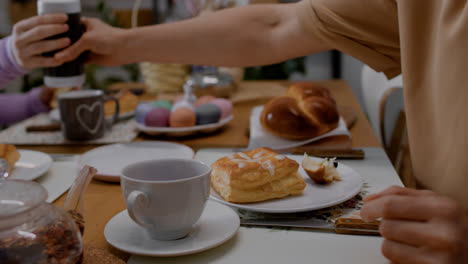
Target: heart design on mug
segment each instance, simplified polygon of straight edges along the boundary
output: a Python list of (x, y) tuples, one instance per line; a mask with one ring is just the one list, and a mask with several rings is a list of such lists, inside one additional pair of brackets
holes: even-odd
[(99, 107), (103, 104), (99, 101), (94, 103), (90, 106), (83, 104), (84, 105), (79, 105), (76, 110), (76, 115), (77, 119), (81, 126), (85, 128), (88, 132), (92, 134), (96, 134), (101, 125), (101, 124), (103, 120), (103, 111), (99, 111), (99, 117), (94, 127), (88, 126), (88, 125), (82, 118), (82, 113), (85, 111), (92, 113), (94, 112), (96, 108), (99, 110)]

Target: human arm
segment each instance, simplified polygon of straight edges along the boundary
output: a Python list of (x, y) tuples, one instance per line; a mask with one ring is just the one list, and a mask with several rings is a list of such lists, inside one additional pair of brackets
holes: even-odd
[(37, 16), (20, 21), (13, 28), (13, 34), (6, 38), (0, 40), (0, 89), (4, 87), (9, 82), (25, 74), (30, 70), (37, 67), (52, 67), (62, 64), (53, 58), (48, 58), (41, 56), (42, 53), (65, 47), (70, 44), (68, 39), (64, 38), (53, 40), (44, 40), (47, 38), (67, 31), (68, 27), (65, 23), (68, 17), (63, 14), (50, 14), (52, 15)]
[(281, 5), (256, 5), (222, 10), (188, 20), (179, 22), (127, 30), (113, 28), (93, 19), (83, 19), (87, 31), (76, 44), (62, 52), (56, 54), (56, 58), (62, 61), (72, 60), (85, 50), (91, 50), (90, 62), (102, 65), (117, 65), (145, 61), (172, 63), (186, 63), (227, 66), (245, 66), (269, 64), (330, 49), (330, 47), (305, 31), (297, 16), (298, 4), (283, 4)]
[(427, 190), (417, 190), (393, 186), (380, 193), (368, 196), (361, 211), (361, 215), (364, 220), (370, 221), (381, 218), (380, 232), (385, 239), (382, 245), (382, 254), (394, 263), (410, 263), (414, 264), (423, 263), (468, 263), (468, 218), (464, 210), (456, 201)]
[(14, 123), (23, 120), (39, 113), (44, 112), (49, 110), (48, 104), (52, 97), (53, 93), (53, 88), (43, 87), (39, 87), (41, 88), (36, 88), (25, 94), (0, 94), (0, 125), (6, 125)]
[[(68, 20), (66, 14), (47, 14), (49, 15), (37, 16), (20, 21), (13, 28), (13, 34), (9, 37), (0, 40), (0, 89), (4, 87), (7, 83), (16, 78), (27, 73), (31, 69), (38, 67), (53, 67), (62, 64), (52, 57), (46, 57), (42, 56), (43, 53), (66, 47), (70, 44), (70, 40), (66, 38), (62, 38), (51, 40), (47, 40), (49, 37), (66, 32), (69, 27), (64, 23)], [(48, 87), (37, 88), (26, 94), (4, 94), (0, 95), (0, 125), (8, 124), (20, 121), (38, 113), (49, 110), (49, 103), (53, 96), (54, 90)]]
[[(52, 88), (44, 87), (42, 88), (37, 88), (26, 94), (14, 94), (10, 95), (4, 94), (0, 94), (0, 125), (10, 124), (24, 119), (41, 112), (49, 110), (48, 106), (53, 94)], [(13, 57), (13, 54), (10, 52), (12, 43), (12, 37), (8, 37), (0, 40), (0, 89), (12, 80), (28, 72), (19, 65)]]
[(41, 56), (44, 53), (67, 47), (70, 43), (70, 39), (64, 37), (56, 39), (46, 39), (51, 37), (68, 31), (68, 26), (66, 23), (68, 16), (64, 14), (48, 14), (40, 16), (35, 16), (21, 21), (14, 25), (13, 29), (11, 51), (18, 65), (25, 69), (29, 70), (41, 67), (54, 67), (63, 64), (52, 57)]
[(7, 37), (0, 40), (0, 89), (4, 88), (9, 82), (27, 73), (28, 71), (19, 66), (13, 56), (11, 49), (11, 41), (12, 41), (11, 37)]

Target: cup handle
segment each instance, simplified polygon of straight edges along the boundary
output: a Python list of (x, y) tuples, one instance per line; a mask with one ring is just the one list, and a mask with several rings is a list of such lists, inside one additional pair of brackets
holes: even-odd
[(148, 225), (139, 219), (136, 215), (140, 208), (145, 208), (149, 206), (149, 199), (145, 192), (138, 191), (132, 191), (127, 198), (127, 208), (128, 213), (133, 220), (140, 225), (144, 227), (148, 226)]
[(112, 125), (116, 123), (117, 122), (119, 118), (120, 110), (119, 102), (117, 98), (113, 96), (105, 96), (104, 99), (105, 103), (107, 101), (111, 101), (111, 100), (115, 102), (115, 106), (116, 106), (115, 112), (112, 121)]

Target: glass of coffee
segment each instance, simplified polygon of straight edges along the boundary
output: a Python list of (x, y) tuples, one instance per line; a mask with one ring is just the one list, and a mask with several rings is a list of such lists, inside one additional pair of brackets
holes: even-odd
[[(81, 9), (80, 0), (38, 0), (37, 4), (38, 10), (38, 14), (41, 15), (55, 13), (64, 13), (68, 15), (67, 23), (70, 29), (67, 32), (54, 36), (48, 39), (56, 39), (66, 37), (70, 39), (72, 44), (78, 41), (84, 31), (80, 22), (80, 17)], [(57, 67), (44, 68), (44, 82), (47, 86), (56, 88), (75, 87), (83, 85), (85, 81), (84, 66), (84, 53), (77, 58), (77, 59), (63, 64)], [(53, 57), (58, 50), (43, 54), (43, 56)]]

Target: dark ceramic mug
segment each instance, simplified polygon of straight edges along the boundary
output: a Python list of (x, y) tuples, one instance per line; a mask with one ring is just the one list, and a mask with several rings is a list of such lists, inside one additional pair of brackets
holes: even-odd
[(105, 124), (106, 122), (104, 114), (104, 102), (111, 100), (115, 101), (116, 105), (116, 110), (112, 120), (112, 125), (118, 121), (119, 113), (119, 102), (115, 97), (107, 96), (100, 90), (81, 90), (60, 94), (58, 97), (58, 102), (62, 126), (62, 131), (65, 139), (73, 141), (81, 141), (97, 139), (103, 136), (105, 132)]

